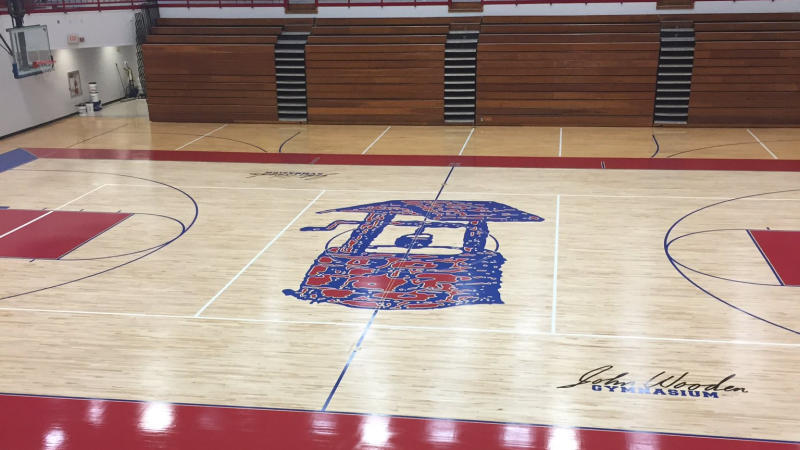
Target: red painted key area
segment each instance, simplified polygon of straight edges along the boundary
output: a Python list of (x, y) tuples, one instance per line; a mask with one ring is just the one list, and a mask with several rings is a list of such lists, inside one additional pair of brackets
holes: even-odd
[(782, 284), (792, 286), (800, 286), (800, 231), (766, 230), (749, 230), (749, 233)]
[[(126, 213), (114, 213), (71, 211), (36, 211), (0, 210), (0, 228), (7, 227), (6, 223), (18, 223), (13, 229), (26, 223), (28, 224), (0, 238), (0, 257), (35, 259), (56, 259), (61, 257), (117, 224), (131, 215)], [(40, 216), (39, 220), (28, 222)], [(23, 221), (24, 217), (30, 217)]]
[(47, 211), (39, 210), (22, 210), (0, 209), (0, 237), (11, 231), (29, 222), (30, 221), (47, 213)]
[(336, 413), (110, 400), (31, 396), (3, 394), (0, 399), (0, 448), (19, 450), (48, 449), (71, 450), (112, 449), (218, 449), (245, 450), (282, 449), (315, 450), (319, 449), (498, 450), (524, 449), (563, 450), (800, 450), (800, 442), (765, 441), (599, 429), (565, 428), (534, 425)]

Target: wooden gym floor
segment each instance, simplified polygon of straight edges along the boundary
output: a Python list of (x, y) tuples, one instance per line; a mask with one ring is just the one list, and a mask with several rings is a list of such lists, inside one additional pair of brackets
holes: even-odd
[(108, 106), (101, 117), (72, 117), (0, 140), (0, 151), (24, 147), (167, 150), (243, 152), (286, 153), (381, 154), (492, 156), (678, 158), (769, 159), (800, 159), (800, 129), (794, 128), (714, 128), (557, 127), (482, 127), (422, 126), (337, 125), (164, 123), (149, 123), (144, 100)]
[[(196, 448), (677, 449), (799, 449), (800, 309), (800, 163), (785, 160), (800, 154), (799, 129), (486, 128), (182, 124), (153, 123), (108, 108), (109, 117), (71, 118), (0, 141), (0, 392), (0, 448)], [(301, 164), (275, 160), (230, 162), (229, 152), (276, 153), (283, 142), (282, 152), (351, 154), (345, 158)], [(607, 163), (605, 157), (651, 158), (656, 151), (653, 133), (660, 144), (656, 158), (697, 158), (672, 171), (667, 163)], [(488, 155), (554, 157), (538, 160), (539, 168), (497, 167)], [(367, 162), (363, 153), (398, 155), (392, 164)], [(449, 155), (451, 163), (417, 163), (421, 155)], [(766, 165), (736, 159), (770, 159)], [(170, 151), (134, 153), (136, 149)]]

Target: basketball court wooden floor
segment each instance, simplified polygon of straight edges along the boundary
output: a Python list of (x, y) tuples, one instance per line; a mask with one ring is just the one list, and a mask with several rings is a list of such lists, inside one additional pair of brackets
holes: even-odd
[(502, 127), (488, 126), (472, 127), (458, 126), (308, 125), (286, 124), (272, 125), (252, 124), (154, 123), (148, 121), (145, 100), (108, 105), (99, 117), (72, 117), (0, 140), (0, 151), (29, 147), (245, 152), (268, 153), (315, 153), (389, 155), (406, 154), (425, 155), (569, 157), (699, 158), (745, 159), (800, 159), (800, 128), (666, 128), (626, 127)]
[(42, 144), (0, 154), (0, 336), (0, 449), (170, 448), (293, 449), (799, 449), (800, 375), (800, 162), (777, 160), (659, 160), (628, 158), (504, 158), (473, 156), (389, 156), (71, 149), (42, 149)]

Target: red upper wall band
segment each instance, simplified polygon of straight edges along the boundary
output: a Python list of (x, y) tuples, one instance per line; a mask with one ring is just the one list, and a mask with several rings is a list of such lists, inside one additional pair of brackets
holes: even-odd
[(356, 165), (403, 166), (444, 166), (455, 165), (465, 167), (539, 168), (588, 169), (669, 170), (756, 171), (800, 172), (800, 160), (710, 159), (680, 159), (565, 157), (522, 157), (486, 156), (407, 155), (310, 154), (306, 153), (255, 153), (155, 150), (72, 149), (50, 148), (27, 148), (26, 150), (37, 157), (42, 158), (174, 161), (282, 164)]
[[(142, 0), (98, 0), (72, 1), (61, 0), (43, 5), (34, 4), (27, 12), (32, 13), (76, 12), (89, 11), (124, 10), (136, 10), (148, 7), (153, 7), (152, 3)], [(194, 8), (201, 7), (285, 7), (288, 0), (218, 0), (214, 1), (204, 0), (163, 0), (158, 2), (158, 7)], [(435, 6), (448, 5), (453, 0), (409, 0), (396, 2), (383, 0), (364, 1), (344, 0), (316, 0), (317, 6), (326, 7), (391, 6)], [(648, 2), (655, 3), (657, 0), (479, 0), (483, 5), (506, 4), (518, 5), (529, 4), (588, 3), (635, 3)], [(0, 15), (8, 15), (4, 1), (0, 0)], [(697, 2), (710, 1), (721, 1), (719, 0), (697, 0)]]

